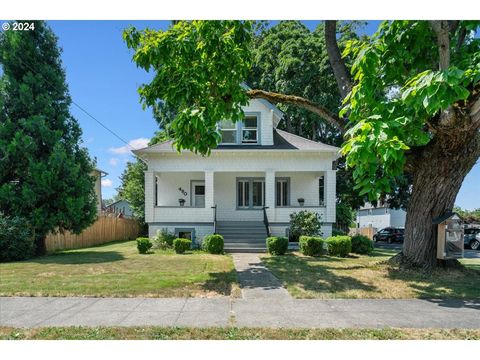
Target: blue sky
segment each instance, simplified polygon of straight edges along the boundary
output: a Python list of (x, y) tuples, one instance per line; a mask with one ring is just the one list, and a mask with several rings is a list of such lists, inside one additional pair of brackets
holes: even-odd
[[(72, 99), (126, 141), (131, 141), (134, 147), (144, 145), (158, 128), (149, 109), (143, 110), (140, 104), (137, 89), (141, 84), (149, 81), (152, 76), (141, 69), (137, 69), (131, 58), (132, 53), (127, 48), (122, 39), (122, 30), (131, 25), (141, 29), (146, 27), (164, 29), (168, 27), (170, 21), (48, 21), (59, 40), (59, 44), (63, 49), (62, 58)], [(72, 113), (77, 119), (82, 127), (84, 144), (88, 147), (91, 156), (96, 157), (98, 167), (109, 174), (104, 178), (102, 190), (104, 198), (112, 197), (116, 192), (115, 188), (120, 185), (119, 177), (125, 166), (126, 161), (131, 159), (131, 155), (123, 143), (76, 107), (72, 106)], [(466, 178), (457, 198), (457, 204), (465, 208), (471, 209), (480, 207), (480, 167), (478, 163)], [(375, 31), (379, 22), (372, 21), (361, 31), (370, 34)], [(305, 21), (306, 26), (313, 30), (319, 21)]]

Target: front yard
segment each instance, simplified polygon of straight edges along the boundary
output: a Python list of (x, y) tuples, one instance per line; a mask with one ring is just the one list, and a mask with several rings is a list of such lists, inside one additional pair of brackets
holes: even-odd
[(356, 255), (346, 258), (342, 258), (326, 256), (316, 258), (302, 255), (298, 253), (288, 253), (284, 256), (270, 256), (266, 255), (261, 259), (265, 264), (283, 283), (292, 296), (299, 298), (319, 298), (323, 299), (344, 298), (385, 298), (397, 299), (420, 298), (449, 298), (476, 299), (480, 298), (480, 259), (466, 259), (462, 260), (467, 270), (438, 270), (429, 275), (412, 272), (400, 271), (384, 262), (396, 253), (395, 251), (376, 249), (371, 256)]
[(0, 296), (88, 296), (111, 297), (179, 297), (231, 295), (239, 294), (232, 257), (224, 255), (212, 255), (199, 251), (181, 255), (169, 250), (165, 251), (156, 250), (153, 254), (142, 255), (138, 254), (135, 241), (126, 241), (107, 244), (95, 247), (66, 251), (25, 261), (0, 264)]

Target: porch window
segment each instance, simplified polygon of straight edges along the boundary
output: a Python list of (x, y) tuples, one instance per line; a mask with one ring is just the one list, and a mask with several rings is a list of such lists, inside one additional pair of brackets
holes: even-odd
[(319, 206), (324, 206), (324, 191), (325, 187), (324, 182), (324, 176), (320, 176), (319, 181)]
[(237, 207), (245, 209), (252, 208), (256, 208), (264, 206), (265, 202), (265, 183), (264, 179), (256, 178), (246, 178), (242, 179), (237, 179)]
[(236, 144), (237, 142), (237, 124), (231, 121), (223, 121), (220, 126), (221, 130), (222, 138), (222, 143), (225, 144)]
[(242, 130), (242, 143), (257, 143), (257, 116), (255, 115), (247, 115), (243, 123)]
[(276, 181), (276, 205), (277, 207), (288, 206), (290, 202), (289, 199), (289, 179), (287, 178), (277, 178)]

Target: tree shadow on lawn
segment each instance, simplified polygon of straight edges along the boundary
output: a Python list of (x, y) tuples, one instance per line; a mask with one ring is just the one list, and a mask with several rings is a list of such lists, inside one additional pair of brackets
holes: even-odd
[[(407, 283), (410, 288), (416, 293), (417, 297), (425, 299), (476, 299), (480, 299), (480, 271), (473, 269), (436, 269), (430, 273), (424, 273), (419, 271), (400, 269), (396, 267), (388, 267), (388, 277), (393, 280), (400, 280)], [(447, 307), (448, 301), (442, 301)], [(459, 305), (454, 302), (451, 303)]]
[(232, 294), (233, 286), (237, 281), (236, 271), (233, 268), (233, 270), (222, 272), (217, 272), (209, 273), (209, 279), (202, 284), (202, 289), (207, 292), (214, 292), (220, 295), (229, 296)]
[(77, 252), (70, 252), (47, 255), (47, 256), (40, 257), (25, 261), (26, 263), (30, 262), (42, 264), (86, 264), (105, 263), (118, 261), (126, 259), (122, 254), (116, 251), (79, 251)]
[(345, 260), (332, 257), (301, 257), (291, 254), (281, 256), (263, 258), (263, 260), (270, 270), (287, 285), (296, 285), (302, 288), (302, 290), (320, 293), (332, 293), (356, 290), (370, 292), (374, 292), (379, 289), (374, 286), (363, 282), (351, 276), (339, 275), (334, 272), (359, 269), (367, 267), (357, 265), (341, 267), (334, 267), (328, 266), (328, 262), (341, 262)]

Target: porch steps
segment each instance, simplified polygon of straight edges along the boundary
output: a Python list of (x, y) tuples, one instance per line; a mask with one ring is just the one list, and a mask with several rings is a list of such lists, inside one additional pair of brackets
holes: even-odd
[(226, 252), (265, 252), (266, 248), (265, 244), (265, 240), (267, 236), (266, 230), (263, 221), (254, 222), (250, 221), (222, 221), (217, 223), (217, 233), (223, 236), (225, 244), (224, 247)]

